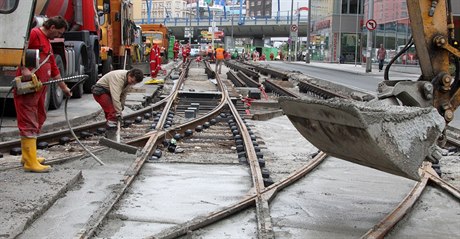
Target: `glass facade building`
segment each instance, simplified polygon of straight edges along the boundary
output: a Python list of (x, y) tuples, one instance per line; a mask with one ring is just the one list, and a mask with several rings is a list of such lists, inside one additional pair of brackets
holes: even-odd
[[(316, 60), (330, 62), (338, 62), (341, 56), (348, 63), (356, 63), (360, 64), (366, 61), (367, 34), (372, 34), (372, 61), (376, 61), (375, 56), (378, 47), (383, 44), (387, 51), (387, 60), (391, 59), (407, 42), (410, 38), (411, 34), (409, 17), (406, 0), (374, 0), (373, 18), (377, 23), (376, 30), (370, 31), (364, 26), (368, 20), (369, 0), (312, 0), (312, 6), (311, 12), (312, 16), (312, 29), (310, 42), (311, 46), (312, 60)], [(399, 59), (397, 63), (412, 64), (418, 64), (414, 48)], [(452, 1), (452, 6), (455, 26), (456, 26), (460, 26), (460, 1)], [(456, 28), (456, 37), (460, 33), (457, 27)]]

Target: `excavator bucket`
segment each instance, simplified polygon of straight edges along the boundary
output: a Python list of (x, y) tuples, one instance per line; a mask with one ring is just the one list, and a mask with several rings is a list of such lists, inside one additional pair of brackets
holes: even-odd
[(420, 181), (419, 168), (442, 132), (445, 126), (444, 120), (434, 108), (404, 107), (405, 106), (385, 105), (379, 101), (363, 102), (340, 99), (319, 100), (315, 99), (298, 99), (287, 97), (281, 97), (279, 102), (284, 112), (299, 132), (316, 147), (332, 156), (389, 173)]

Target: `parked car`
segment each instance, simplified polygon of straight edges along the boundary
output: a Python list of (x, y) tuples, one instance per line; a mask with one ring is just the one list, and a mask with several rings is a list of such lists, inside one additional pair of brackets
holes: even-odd
[(197, 44), (191, 44), (191, 50), (190, 55), (193, 57), (195, 57), (199, 55), (203, 56), (204, 52), (203, 47), (205, 47), (205, 45)]

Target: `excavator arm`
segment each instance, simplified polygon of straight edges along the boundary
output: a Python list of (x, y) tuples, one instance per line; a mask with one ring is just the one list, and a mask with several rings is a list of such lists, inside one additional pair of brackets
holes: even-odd
[[(454, 112), (460, 103), (459, 81), (458, 72), (459, 63), (460, 52), (457, 48), (459, 43), (454, 39), (454, 27), (451, 13), (450, 0), (407, 0), (407, 2), (413, 37), (422, 74), (417, 81), (405, 80), (393, 81), (386, 79), (379, 84), (377, 99), (367, 102), (362, 102), (335, 98), (329, 100), (305, 98), (300, 100), (286, 97), (279, 100), (282, 109), (300, 133), (315, 146), (330, 155), (355, 163), (374, 168), (382, 171), (416, 180), (420, 179), (419, 170), (425, 160), (437, 163), (441, 156), (441, 146), (445, 141), (445, 126), (454, 118)], [(386, 74), (391, 64), (386, 68)]]
[[(450, 71), (451, 63), (450, 59), (460, 58), (460, 51), (454, 47), (458, 47), (458, 43), (454, 38), (454, 26), (449, 1), (451, 0), (408, 0), (407, 2), (413, 37), (414, 40), (422, 74), (421, 80), (433, 83), (433, 100), (432, 104), (444, 118), (447, 124), (452, 121), (454, 113), (460, 103), (460, 96), (458, 79), (454, 79)], [(455, 43), (457, 46), (450, 45)]]

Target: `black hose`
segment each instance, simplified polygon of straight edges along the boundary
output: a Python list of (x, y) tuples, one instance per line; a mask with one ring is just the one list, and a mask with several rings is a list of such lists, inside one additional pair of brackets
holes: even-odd
[[(68, 96), (66, 96), (65, 105), (65, 109), (64, 107), (66, 121), (68, 125), (70, 131), (73, 136), (80, 146), (97, 161), (99, 164), (104, 165), (104, 163), (95, 155), (89, 150), (81, 143), (71, 127), (70, 122), (68, 118), (67, 108), (67, 104), (70, 97)], [(82, 79), (80, 80), (75, 84), (71, 87), (71, 91), (77, 86), (85, 81), (85, 80), (90, 77), (88, 75), (84, 75)]]
[(413, 39), (412, 35), (409, 40), (403, 49), (395, 55), (387, 65), (385, 68), (384, 75), (384, 80), (389, 80), (389, 71), (392, 64), (403, 54), (414, 45)]

